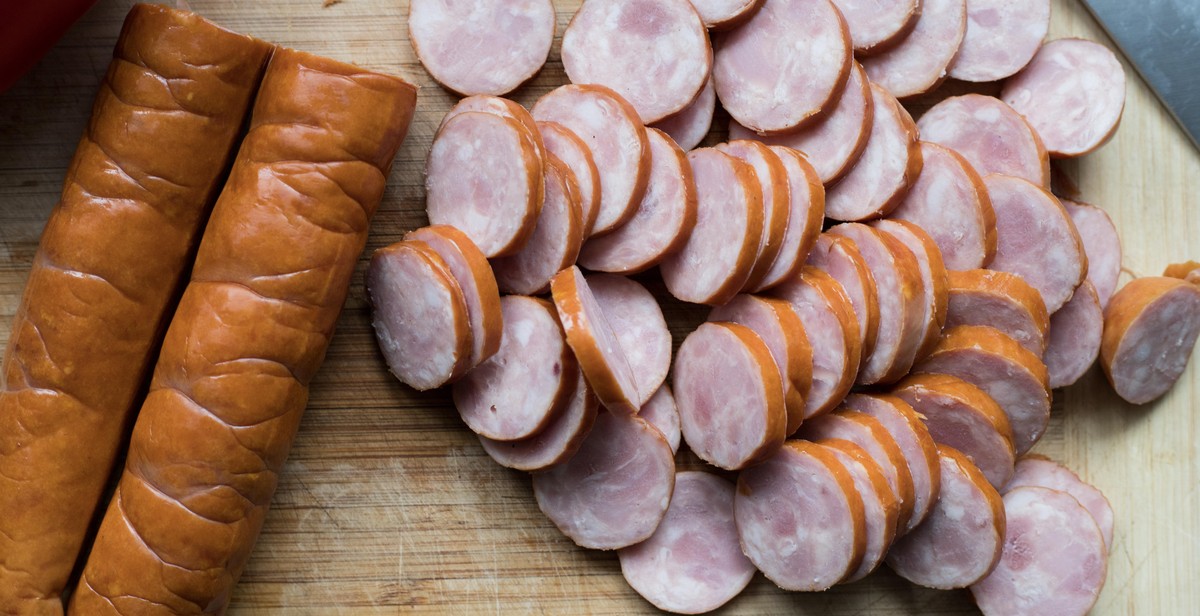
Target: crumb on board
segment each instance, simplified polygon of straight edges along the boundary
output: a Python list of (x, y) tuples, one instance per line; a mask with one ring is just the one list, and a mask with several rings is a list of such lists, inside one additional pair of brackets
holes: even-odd
[(327, 8), (340, 3), (345, 0), (323, 0), (322, 7)]

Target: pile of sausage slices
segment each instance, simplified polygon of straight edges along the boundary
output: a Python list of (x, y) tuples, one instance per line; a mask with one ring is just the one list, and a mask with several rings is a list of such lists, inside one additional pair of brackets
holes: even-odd
[[(1055, 462), (1028, 453), (1048, 426), (1052, 389), (1073, 384), (1098, 358), (1118, 395), (1139, 405), (1162, 396), (1181, 375), (1200, 331), (1200, 269), (1189, 263), (1117, 288), (1122, 246), (1111, 219), (1098, 207), (1059, 199), (1050, 192), (1049, 157), (1082, 156), (1103, 144), (1118, 126), (1124, 103), (1124, 70), (1108, 48), (1077, 38), (1047, 42), (1049, 0), (585, 0), (562, 37), (562, 62), (570, 80), (527, 109), (502, 97), (541, 69), (554, 36), (554, 11), (548, 0), (520, 0), (462, 14), (441, 2), (414, 0), (409, 25), (413, 43), (431, 76), (464, 97), (444, 118), (427, 159), (427, 211), (431, 225), (374, 254), (367, 278), (379, 343), (395, 376), (420, 391), (451, 383), (455, 407), (492, 457), (506, 467), (531, 471), (537, 504), (561, 531), (582, 547), (616, 551), (630, 586), (659, 608), (684, 614), (713, 610), (739, 594), (757, 570), (785, 590), (818, 591), (862, 578), (884, 563), (907, 580), (936, 589), (969, 588), (985, 614), (1086, 614), (1104, 584), (1114, 516), (1104, 495)], [(656, 267), (673, 297), (714, 308), (672, 355), (672, 337), (654, 295), (628, 276)], [(1005, 80), (999, 98), (973, 94), (944, 99), (915, 122), (898, 100), (929, 92), (947, 76), (976, 82)], [(726, 143), (700, 149), (718, 100), (732, 118)], [(681, 439), (703, 461), (736, 475), (674, 470)]]

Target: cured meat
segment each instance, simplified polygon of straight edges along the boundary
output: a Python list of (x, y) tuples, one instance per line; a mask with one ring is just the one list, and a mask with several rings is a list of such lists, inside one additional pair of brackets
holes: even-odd
[(863, 359), (873, 351), (878, 334), (880, 315), (876, 286), (873, 275), (854, 240), (837, 234), (822, 233), (818, 238), (815, 247), (808, 257), (807, 264), (828, 274), (842, 286), (853, 307), (853, 314), (857, 321)]
[(1116, 132), (1124, 108), (1126, 79), (1123, 68), (1114, 53), (1103, 45), (1088, 40), (1070, 38), (1051, 41), (1042, 46), (1025, 68), (1005, 82), (1000, 98), (1025, 117), (1038, 134), (1051, 156), (1062, 158), (1082, 156), (1100, 147)]
[(989, 327), (968, 325), (947, 330), (933, 353), (913, 369), (913, 373), (929, 373), (955, 376), (983, 390), (1004, 410), (1013, 432), (1013, 445), (1018, 455), (1025, 453), (1040, 439), (1048, 424), (1051, 397), (1045, 365), (1034, 355), (1011, 338), (998, 330)]
[(863, 559), (857, 568), (844, 578), (840, 583), (850, 583), (865, 577), (881, 564), (896, 535), (900, 505), (880, 466), (864, 449), (853, 442), (841, 439), (824, 439), (817, 442), (834, 453), (838, 460), (850, 474), (856, 489), (863, 500), (866, 537)]
[(655, 122), (682, 110), (698, 96), (712, 70), (712, 52), (705, 28), (699, 16), (688, 0), (586, 0), (578, 9), (563, 35), (561, 57), (566, 74), (572, 82), (604, 85), (618, 93), (635, 108), (644, 123)]
[(1001, 497), (966, 456), (950, 447), (939, 446), (941, 492), (938, 501), (924, 522), (893, 545), (887, 559), (888, 566), (901, 577), (915, 584), (936, 589), (965, 588), (987, 576), (995, 567), (1001, 556), (1006, 530), (1005, 508)]
[(620, 276), (609, 274), (593, 274), (586, 277), (586, 281), (600, 309), (615, 335), (620, 351), (628, 361), (638, 395), (633, 401), (636, 408), (642, 408), (660, 388), (666, 378), (671, 363), (672, 339), (659, 304), (652, 294), (637, 282)]
[(1123, 252), (1120, 238), (1113, 222), (1107, 213), (1099, 207), (1067, 200), (1060, 200), (1072, 220), (1080, 236), (1088, 263), (1087, 278), (1094, 286), (1102, 308), (1107, 306), (1109, 298), (1116, 289), (1122, 265)]
[(529, 111), (514, 101), (497, 96), (487, 95), (473, 95), (459, 100), (443, 117), (438, 131), (452, 118), (467, 112), (482, 112), (500, 116), (515, 120), (527, 130), (528, 136), (534, 143), (539, 155), (544, 158), (546, 152), (535, 121)]
[(626, 414), (601, 411), (596, 417), (592, 429), (574, 455), (564, 462), (533, 474), (533, 490), (539, 508), (562, 533), (581, 547), (604, 550), (620, 549), (644, 541), (653, 535), (667, 511), (674, 487), (675, 473), (674, 459), (669, 446), (659, 431), (641, 418)]
[(1091, 514), (1103, 536), (1107, 550), (1111, 552), (1114, 528), (1113, 511), (1109, 502), (1099, 490), (1079, 478), (1075, 473), (1045, 457), (1031, 454), (1022, 458), (1017, 462), (1014, 476), (1004, 488), (1005, 492), (1024, 486), (1037, 486), (1060, 491), (1071, 495)]
[(893, 44), (911, 37), (911, 33), (919, 18), (930, 0), (886, 0), (882, 1), (854, 0), (833, 0), (846, 22), (854, 52), (861, 54), (871, 54), (880, 49), (890, 48)]
[(863, 60), (863, 66), (872, 82), (885, 88), (895, 96), (902, 99), (929, 92), (937, 88), (946, 77), (948, 68), (958, 53), (967, 28), (967, 0), (922, 0), (919, 14), (910, 33), (894, 45), (878, 54)]
[(777, 285), (796, 273), (803, 264), (815, 244), (823, 223), (824, 205), (824, 189), (814, 169), (802, 153), (785, 146), (769, 146), (783, 162), (789, 188), (789, 218), (779, 254), (759, 284), (751, 291), (760, 292)]
[(426, 209), (431, 224), (453, 226), (464, 232), (488, 258), (513, 254), (520, 250), (533, 232), (542, 207), (544, 186), (542, 161), (526, 128), (516, 120), (486, 112), (464, 112), (445, 122), (435, 137), (426, 164)]
[(684, 439), (695, 454), (710, 464), (728, 470), (738, 470), (765, 459), (778, 449), (784, 439), (787, 420), (780, 373), (767, 346), (753, 330), (738, 324), (723, 322), (702, 324), (686, 338), (677, 353), (672, 384)]
[(1200, 287), (1180, 279), (1167, 277), (1143, 277), (1128, 283), (1112, 297), (1104, 313), (1104, 330), (1101, 345), (1101, 362), (1110, 383), (1121, 398), (1134, 404), (1143, 404), (1164, 395), (1182, 374), (1190, 358), (1200, 331)]
[(1200, 283), (1200, 263), (1192, 261), (1181, 263), (1171, 264), (1166, 267), (1162, 276), (1177, 278), (1195, 284)]
[(492, 260), (491, 264), (499, 289), (505, 293), (531, 295), (543, 293), (549, 288), (550, 279), (559, 271), (575, 263), (584, 237), (584, 221), (579, 189), (572, 172), (566, 165), (551, 156), (545, 160), (544, 186), (544, 201), (533, 232), (519, 252)]
[(1089, 264), (1079, 234), (1065, 209), (1055, 196), (1044, 189), (1019, 178), (992, 174), (984, 178), (997, 219), (997, 250), (989, 268), (1018, 274), (1040, 293), (1048, 312), (1054, 313), (1069, 300), (1076, 287), (1085, 280)]
[(982, 179), (967, 160), (952, 149), (922, 140), (919, 144), (922, 160), (921, 172), (899, 205), (889, 214), (889, 218), (912, 222), (927, 231), (939, 247), (946, 268), (960, 271), (985, 267), (992, 259), (996, 249), (995, 214)]
[(753, 169), (761, 190), (763, 211), (763, 229), (754, 264), (749, 277), (742, 290), (749, 290), (758, 286), (773, 265), (781, 250), (784, 237), (790, 222), (791, 204), (789, 179), (780, 155), (762, 143), (750, 140), (737, 140), (716, 145), (716, 149), (750, 165)]
[(924, 291), (924, 309), (922, 318), (925, 328), (921, 344), (916, 355), (917, 361), (928, 354), (937, 343), (946, 320), (948, 297), (947, 273), (939, 249), (931, 237), (924, 229), (909, 222), (889, 220), (878, 220), (870, 225), (877, 230), (889, 234), (905, 245), (915, 256), (919, 267)]
[(960, 153), (981, 176), (998, 173), (1019, 177), (1043, 187), (1049, 187), (1050, 176), (1048, 155), (1039, 137), (1022, 116), (1002, 101), (993, 97), (976, 94), (945, 98), (926, 112), (917, 124), (921, 139), (947, 147)]
[(761, 190), (750, 165), (712, 148), (700, 148), (687, 153), (696, 184), (697, 202), (697, 217), (693, 230), (682, 248), (661, 261), (660, 272), (669, 292), (678, 299), (689, 302), (716, 305), (724, 304), (743, 287), (753, 267), (764, 225)]
[(438, 83), (450, 90), (464, 96), (479, 94), (501, 95), (516, 89), (540, 71), (549, 54), (555, 31), (555, 13), (551, 0), (517, 0), (501, 3), (466, 3), (447, 0), (412, 0), (407, 18), (409, 38), (420, 63)]
[(428, 245), (415, 241), (402, 241), (374, 252), (367, 275), (367, 289), (373, 305), (373, 325), (377, 341), (391, 372), (402, 382), (419, 391), (426, 391), (456, 380), (472, 367), (473, 339), (465, 296), (448, 266)]
[(662, 433), (670, 446), (673, 454), (677, 453), (681, 440), (681, 430), (679, 416), (674, 397), (669, 386), (665, 382), (639, 411), (639, 415)]
[(1006, 526), (1002, 555), (994, 570), (985, 578), (969, 587), (976, 602), (985, 616), (998, 616), (1032, 614), (1053, 614), (1065, 616), (1084, 616), (1094, 606), (1104, 585), (1107, 572), (1107, 556), (1103, 537), (1089, 513), (1069, 494), (1040, 487), (1021, 487), (1007, 492), (1003, 497)]
[(763, 463), (743, 471), (739, 476), (734, 505), (734, 515), (743, 552), (767, 578), (785, 590), (816, 591), (828, 589), (854, 571), (861, 563), (866, 546), (866, 526), (863, 502), (849, 472), (828, 448), (811, 442), (795, 440), (787, 443)]
[(871, 91), (874, 112), (870, 135), (861, 156), (847, 175), (827, 190), (825, 216), (836, 220), (858, 221), (887, 215), (900, 204), (909, 188), (916, 180), (921, 170), (922, 162), (916, 125), (906, 110), (883, 88), (871, 83)]
[(600, 405), (579, 369), (575, 365), (573, 394), (568, 402), (556, 410), (546, 425), (533, 436), (518, 441), (496, 441), (480, 435), (479, 440), (484, 451), (495, 461), (505, 467), (526, 471), (536, 471), (560, 464), (574, 455), (592, 428)]
[(454, 404), (463, 420), (475, 433), (494, 440), (509, 441), (525, 439), (538, 433), (572, 394), (573, 383), (571, 373), (576, 364), (564, 337), (552, 305), (545, 300), (520, 296), (506, 296), (501, 299), (504, 333), (500, 347), (496, 354), (469, 372), (453, 386), (452, 392)]
[(1060, 388), (1074, 384), (1094, 363), (1099, 353), (1104, 326), (1103, 311), (1093, 285), (1086, 280), (1075, 291), (1072, 299), (1050, 317), (1050, 328), (1043, 360), (1047, 367), (1050, 388)]
[(542, 140), (546, 154), (554, 157), (563, 163), (572, 171), (579, 189), (580, 201), (584, 219), (584, 235), (585, 239), (591, 235), (599, 213), (601, 198), (601, 189), (598, 169), (591, 151), (583, 140), (573, 132), (556, 122), (537, 122), (535, 126)]
[(1012, 428), (1003, 410), (987, 393), (975, 386), (954, 376), (939, 374), (917, 374), (898, 384), (893, 394), (907, 402), (921, 417), (931, 437), (937, 444), (950, 446), (966, 455), (996, 489), (1002, 488), (1012, 477), (1015, 461)]
[(657, 608), (675, 613), (696, 614), (715, 610), (739, 594), (748, 584), (756, 571), (755, 566), (741, 553), (734, 516), (735, 487), (726, 480), (709, 473), (692, 471), (677, 473), (671, 503), (657, 530), (646, 541), (621, 550), (618, 554), (623, 575), (632, 588)]
[(1015, 274), (990, 270), (967, 270), (948, 272), (949, 297), (946, 323), (944, 327), (948, 329), (963, 325), (973, 325), (993, 327), (1009, 336), (1038, 357), (1043, 357), (1049, 326), (1049, 316), (1039, 293), (1021, 277)]
[(723, 106), (738, 123), (760, 134), (787, 132), (817, 121), (833, 107), (845, 85), (852, 59), (849, 35), (840, 13), (829, 0), (794, 0), (789, 2), (766, 2), (746, 23), (716, 38), (713, 77), (717, 96)]
[(686, 151), (696, 148), (708, 134), (714, 116), (716, 100), (715, 90), (711, 77), (706, 80), (704, 86), (697, 97), (687, 106), (680, 111), (658, 121), (648, 128), (654, 128), (662, 131), (671, 137), (682, 149)]
[(949, 69), (949, 76), (956, 79), (974, 82), (998, 81), (1016, 73), (1028, 64), (1040, 48), (1049, 28), (1050, 0), (969, 0), (967, 10), (967, 28), (957, 57)]
[(693, 5), (701, 17), (706, 27), (715, 30), (725, 30), (733, 28), (745, 22), (762, 6), (765, 0), (692, 0)]
[(617, 93), (603, 86), (592, 84), (582, 85), (570, 84), (556, 88), (539, 99), (532, 109), (532, 116), (540, 122), (548, 121), (560, 124), (582, 139), (590, 151), (597, 167), (600, 186), (600, 205), (591, 234), (600, 234), (613, 230), (633, 217), (645, 192), (650, 173), (651, 153), (646, 130), (635, 109)]

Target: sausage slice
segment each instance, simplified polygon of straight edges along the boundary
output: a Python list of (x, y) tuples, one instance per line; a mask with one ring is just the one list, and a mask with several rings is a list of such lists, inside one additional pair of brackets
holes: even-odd
[(1040, 48), (1049, 28), (1050, 0), (969, 0), (967, 8), (967, 28), (958, 55), (948, 71), (950, 77), (964, 81), (979, 82), (997, 81), (1015, 74), (1028, 64)]
[(580, 199), (584, 220), (584, 235), (585, 239), (591, 235), (599, 213), (601, 197), (601, 189), (598, 169), (591, 151), (585, 142), (571, 130), (555, 122), (537, 122), (535, 126), (544, 146), (546, 154), (556, 158), (567, 166), (573, 173), (579, 189)]
[(496, 441), (479, 434), (482, 449), (496, 462), (505, 467), (526, 471), (541, 470), (561, 463), (574, 455), (591, 429), (600, 405), (579, 368), (574, 366), (575, 382), (571, 398), (555, 412), (545, 426), (534, 435), (518, 441)]
[(1123, 253), (1121, 241), (1115, 225), (1107, 213), (1102, 209), (1092, 205), (1066, 200), (1061, 200), (1072, 220), (1080, 236), (1088, 263), (1087, 278), (1094, 286), (1102, 308), (1107, 306), (1109, 300), (1117, 286), (1122, 264)]
[(517, 102), (497, 96), (487, 95), (473, 95), (459, 100), (443, 117), (438, 129), (440, 131), (450, 119), (467, 112), (480, 112), (489, 113), (514, 120), (526, 129), (529, 137), (534, 143), (540, 156), (544, 157), (546, 153), (535, 122), (530, 112)]
[(688, 106), (677, 112), (652, 124), (649, 128), (654, 128), (662, 131), (671, 137), (683, 150), (688, 151), (697, 147), (707, 135), (711, 127), (716, 105), (716, 96), (713, 80), (709, 77), (700, 93)]
[(633, 401), (636, 408), (642, 408), (665, 381), (671, 362), (672, 338), (658, 302), (652, 294), (636, 281), (620, 276), (609, 274), (593, 274), (586, 277), (586, 281), (599, 307), (614, 333), (621, 352), (628, 361), (639, 396)]
[(1113, 296), (1104, 312), (1104, 327), (1100, 355), (1105, 373), (1117, 394), (1130, 403), (1143, 404), (1164, 395), (1182, 374), (1190, 358), (1200, 331), (1200, 287), (1181, 279), (1166, 277), (1144, 277), (1128, 283)]
[(916, 357), (917, 361), (927, 355), (937, 343), (946, 320), (948, 297), (947, 273), (940, 251), (930, 235), (922, 228), (910, 222), (885, 219), (873, 222), (871, 226), (877, 230), (888, 234), (903, 243), (915, 255), (920, 272), (924, 291), (923, 297), (924, 305), (922, 321), (925, 325), (924, 333)]
[(1040, 294), (1020, 276), (1006, 272), (979, 269), (966, 271), (952, 271), (948, 272), (949, 294), (946, 329), (964, 325), (988, 326), (1002, 331), (1038, 357), (1043, 356), (1049, 325), (1049, 317)]
[(1103, 310), (1100, 305), (1099, 299), (1091, 282), (1085, 280), (1075, 291), (1072, 299), (1050, 317), (1050, 328), (1043, 360), (1047, 367), (1050, 388), (1068, 387), (1078, 381), (1094, 363), (1099, 354), (1104, 326)]
[(946, 71), (958, 53), (967, 28), (967, 0), (922, 0), (918, 16), (910, 32), (895, 44), (876, 55), (863, 59), (863, 66), (872, 82), (885, 88), (898, 98), (904, 99), (935, 90), (946, 77)]
[(706, 27), (717, 31), (731, 29), (740, 25), (750, 18), (763, 5), (765, 0), (692, 0), (693, 5), (701, 17)]
[(873, 351), (878, 335), (879, 323), (881, 318), (875, 280), (869, 267), (853, 238), (837, 234), (823, 233), (818, 238), (813, 250), (808, 257), (807, 264), (826, 273), (842, 286), (853, 307), (853, 313), (858, 323), (858, 332), (864, 360)]
[(869, 55), (889, 47), (912, 36), (913, 29), (923, 12), (928, 10), (927, 5), (929, 0), (923, 3), (919, 0), (891, 0), (875, 1), (853, 0), (833, 0), (846, 22), (853, 48), (857, 55)]
[(946, 98), (925, 112), (917, 124), (922, 139), (953, 149), (963, 156), (981, 176), (998, 173), (1024, 178), (1042, 187), (1049, 187), (1050, 175), (1048, 155), (1038, 135), (1023, 117), (1002, 101), (994, 97), (977, 94)]
[(823, 439), (816, 442), (830, 450), (851, 475), (855, 487), (863, 501), (866, 538), (863, 558), (858, 567), (839, 582), (850, 583), (865, 577), (881, 564), (897, 533), (900, 503), (889, 485), (880, 465), (860, 446), (850, 441), (841, 439)]
[(678, 452), (681, 439), (680, 419), (674, 397), (668, 384), (663, 383), (650, 399), (642, 407), (639, 411), (639, 415), (662, 433), (670, 446), (673, 454)]
[(551, 155), (544, 160), (544, 201), (533, 232), (521, 250), (511, 255), (493, 259), (491, 264), (499, 289), (505, 293), (531, 295), (544, 293), (549, 287), (550, 279), (562, 269), (575, 263), (584, 237), (584, 220), (579, 188), (573, 173), (566, 165)]
[(757, 287), (774, 264), (781, 251), (784, 237), (789, 225), (791, 210), (790, 187), (786, 169), (779, 154), (760, 142), (749, 140), (736, 140), (717, 145), (716, 149), (749, 164), (753, 169), (762, 194), (763, 228), (753, 267), (743, 289), (747, 291)]
[(1023, 457), (1017, 462), (1014, 476), (1004, 488), (1005, 492), (1024, 486), (1038, 486), (1068, 493), (1087, 509), (1096, 522), (1104, 538), (1106, 548), (1111, 552), (1114, 528), (1114, 517), (1111, 505), (1107, 499), (1098, 489), (1082, 480), (1071, 470), (1043, 456), (1031, 454)]
[(777, 285), (797, 272), (804, 264), (820, 233), (824, 218), (824, 189), (814, 169), (803, 154), (785, 146), (772, 145), (771, 149), (779, 156), (785, 169), (789, 188), (789, 217), (779, 254), (760, 283), (751, 291), (760, 292)]

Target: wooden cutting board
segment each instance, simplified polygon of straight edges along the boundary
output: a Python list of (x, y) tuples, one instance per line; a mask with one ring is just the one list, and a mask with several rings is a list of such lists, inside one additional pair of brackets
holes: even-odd
[[(615, 554), (581, 550), (559, 534), (536, 508), (527, 475), (494, 465), (459, 420), (445, 391), (417, 394), (390, 377), (374, 344), (361, 279), (364, 258), (325, 364), (312, 389), (311, 404), (282, 477), (265, 529), (233, 599), (233, 614), (518, 613), (642, 613), (654, 611), (623, 582)], [(1200, 362), (1194, 362), (1170, 395), (1143, 408), (1130, 407), (1114, 397), (1097, 368), (1071, 388), (1056, 392), (1052, 426), (1036, 450), (1063, 462), (1103, 490), (1116, 510), (1115, 542), (1097, 614), (1200, 614), (1200, 463), (1196, 407), (1200, 386)], [(130, 0), (102, 0), (31, 73), (0, 99), (0, 342), (4, 342), (44, 223), (54, 203)], [(367, 250), (393, 243), (406, 231), (424, 224), (422, 168), (435, 128), (455, 99), (433, 83), (416, 62), (405, 28), (407, 0), (346, 0), (325, 8), (321, 0), (181, 0), (176, 2), (237, 31), (414, 79), (422, 86), (417, 114), (394, 168)], [(1085, 159), (1061, 164), (1064, 172), (1082, 188), (1083, 198), (1107, 209), (1122, 232), (1128, 277), (1158, 274), (1166, 263), (1200, 256), (1200, 157), (1128, 66), (1130, 80), (1123, 126), (1111, 143)], [(760, 576), (725, 610), (730, 613), (885, 614), (974, 614), (968, 592), (939, 592), (914, 587), (882, 570), (862, 582), (821, 594), (783, 593)], [(1054, 0), (1051, 37), (1080, 36), (1110, 44), (1077, 0)], [(555, 44), (548, 66), (515, 96), (524, 105), (565, 80)], [(706, 309), (663, 301), (677, 344), (706, 313)], [(556, 0), (560, 35), (579, 1)], [(951, 83), (938, 95), (911, 106), (916, 114), (947, 92), (962, 92), (963, 85)], [(721, 114), (710, 140), (721, 139), (727, 117)], [(680, 468), (698, 466), (693, 458), (681, 454)], [(643, 277), (661, 296), (662, 285)]]

